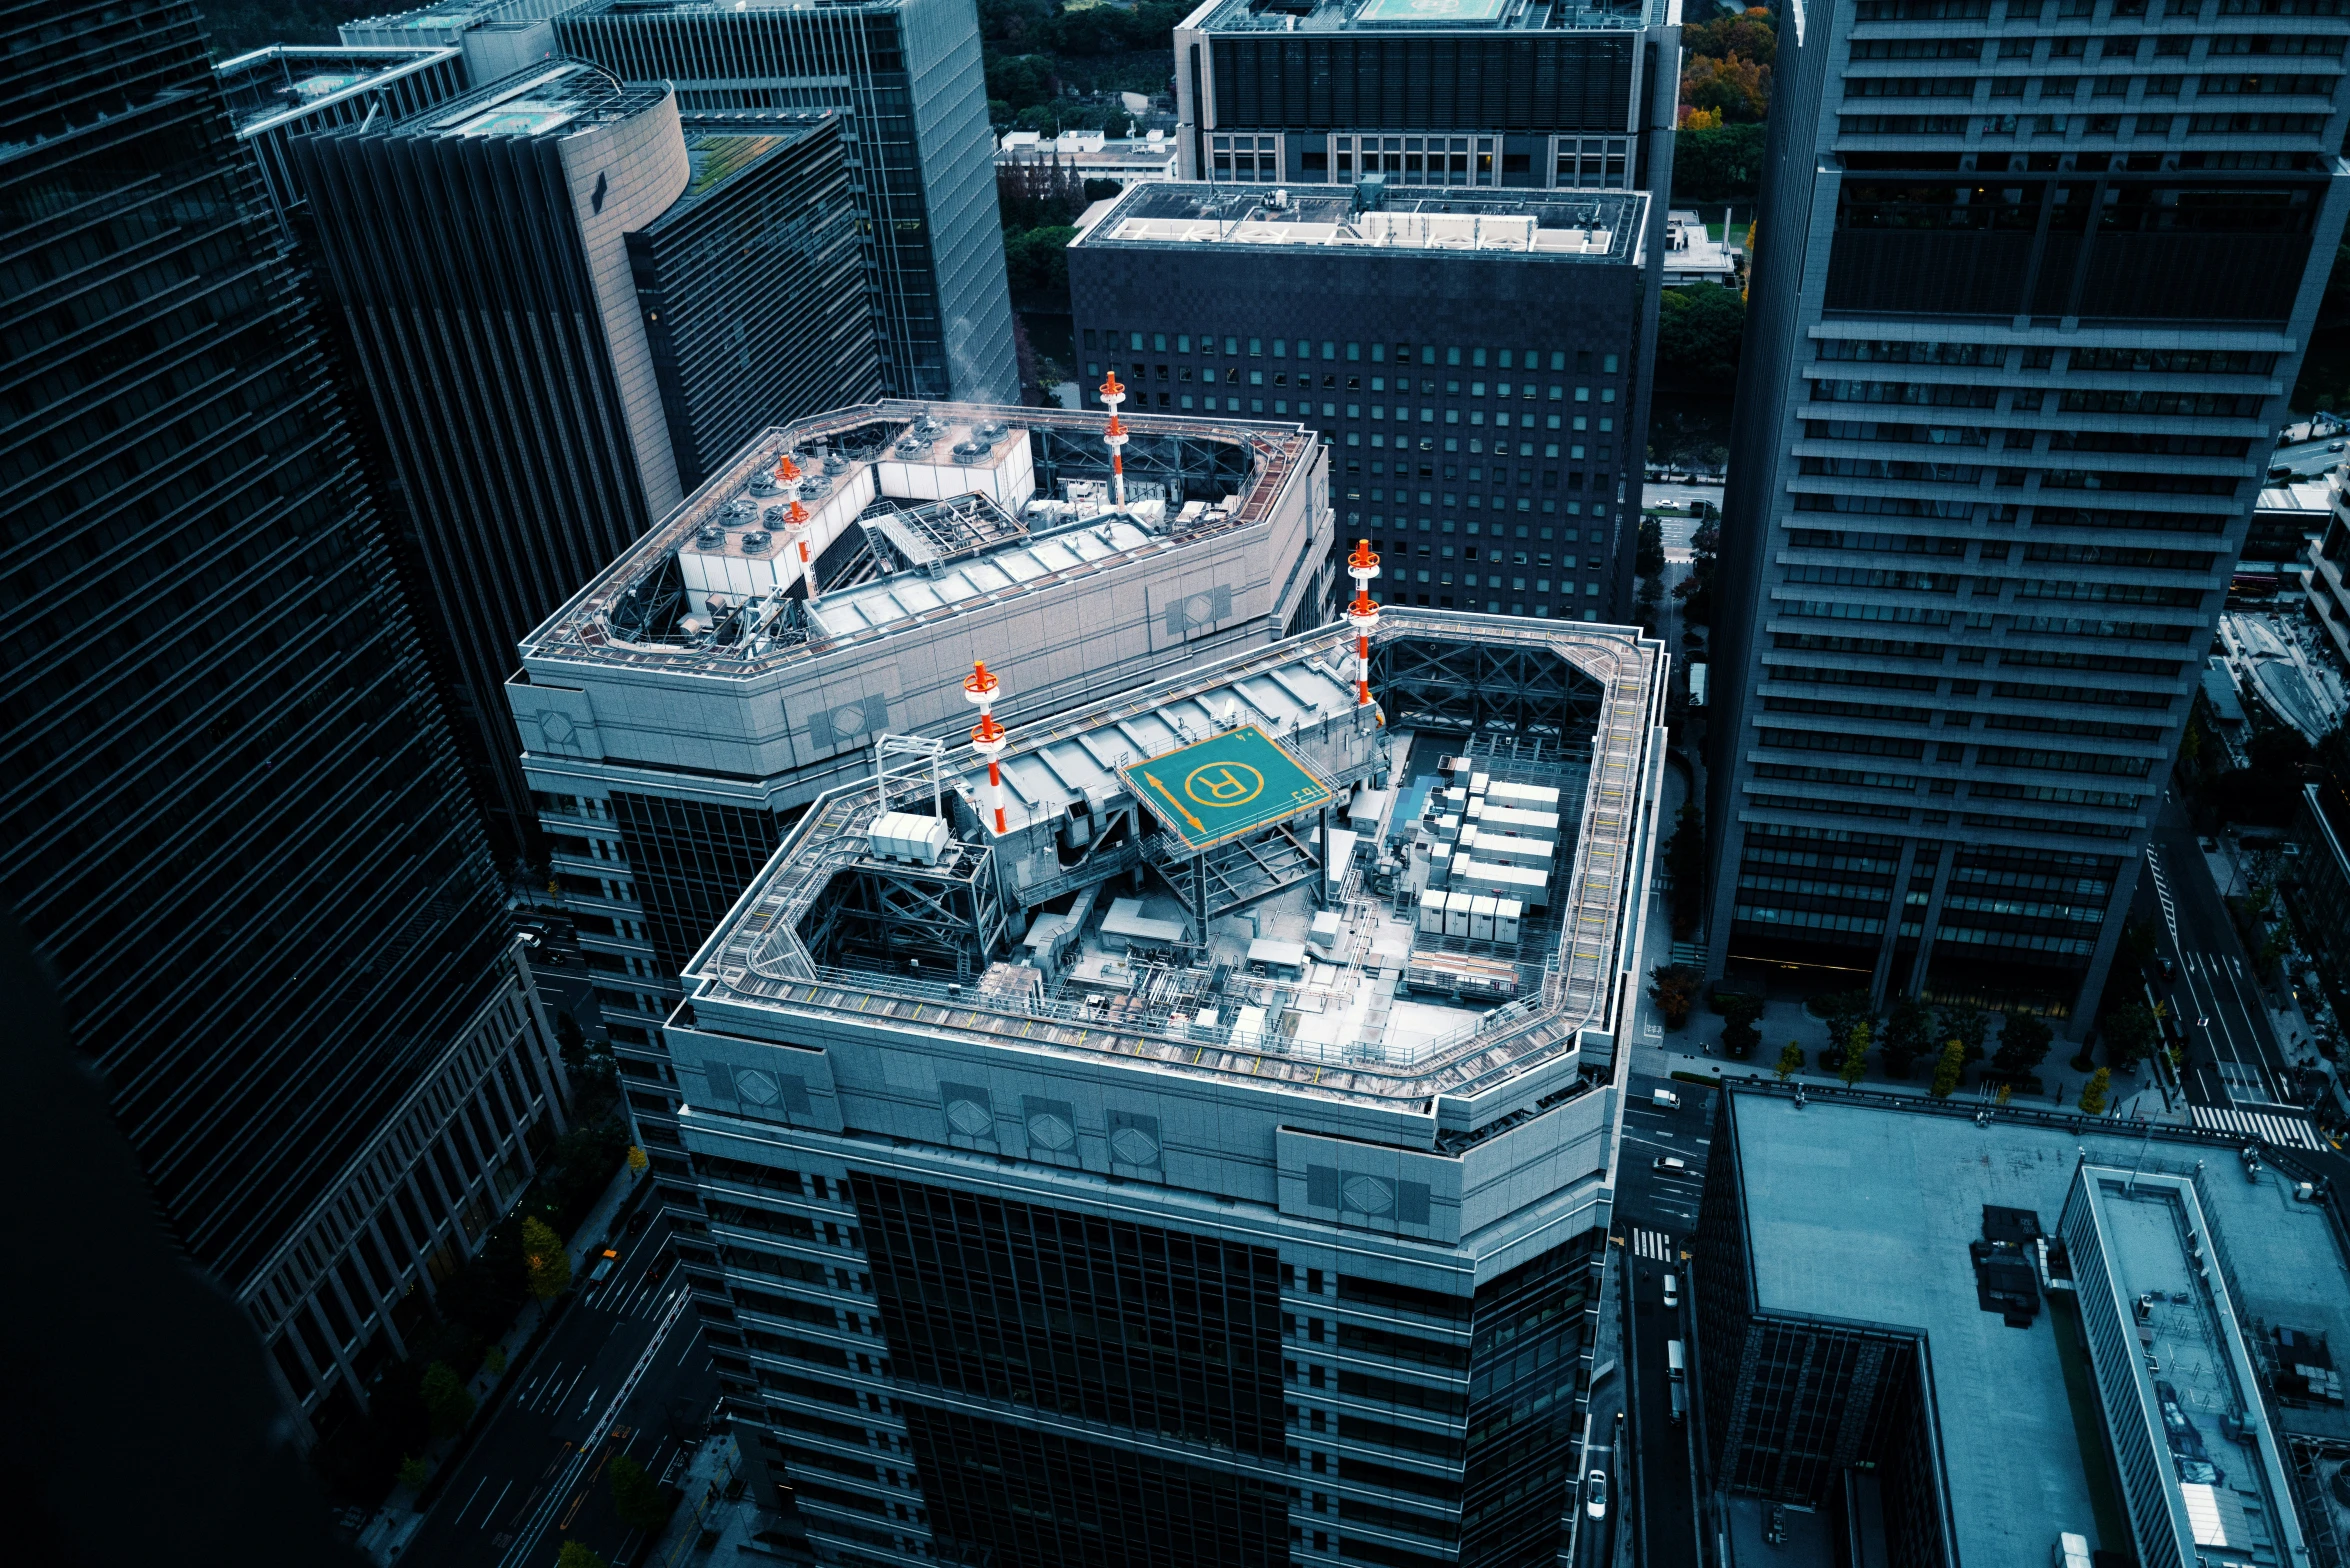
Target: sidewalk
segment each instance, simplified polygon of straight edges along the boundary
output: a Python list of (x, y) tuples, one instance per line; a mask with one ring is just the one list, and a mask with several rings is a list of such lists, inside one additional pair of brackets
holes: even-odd
[[(1677, 1040), (1665, 1050), (1665, 1072), (1700, 1076), (1713, 1081), (1756, 1079), (1776, 1081), (1775, 1062), (1787, 1036), (1767, 1036), (1747, 1061), (1726, 1060), (1718, 1055), (1697, 1054)], [(2141, 1066), (2116, 1077), (2106, 1114), (2118, 1118), (2188, 1125), (2192, 1118), (2184, 1106), (2167, 1110), (2162, 1093)], [(2020, 1097), (2014, 1104), (2073, 1111), (2088, 1076), (2065, 1066), (2064, 1045), (2060, 1041), (2040, 1075), (2049, 1088), (2044, 1094)], [(1872, 1055), (1870, 1074), (1851, 1087), (1858, 1090), (1898, 1096), (1929, 1097), (1931, 1060), (1920, 1056), (1909, 1080), (1886, 1080)], [(1826, 1026), (1814, 1018), (1816, 1041), (1807, 1042), (1807, 1067), (1792, 1075), (1788, 1082), (1842, 1088), (1842, 1079), (1817, 1067), (1817, 1052), (1827, 1044)], [(1949, 1099), (1959, 1102), (1990, 1102), (1994, 1092), (1991, 1086), (1966, 1081)], [(1701, 1014), (1693, 1016), (1689, 1029), (1696, 1027)]]
[[(361, 1552), (380, 1565), (394, 1563), (429, 1515), (416, 1507), (418, 1493), (397, 1483), (360, 1532), (356, 1544)], [(575, 1286), (585, 1278), (589, 1258), (603, 1246), (619, 1215), (644, 1179), (623, 1163), (610, 1184), (566, 1244)], [(479, 1406), (487, 1406), (497, 1384), (525, 1370), (524, 1350), (562, 1298), (544, 1303), (533, 1297), (493, 1347), (504, 1351), (508, 1369), (503, 1376), (490, 1372), (486, 1361), (467, 1385)], [(477, 1409), (474, 1421), (457, 1437), (433, 1446), (442, 1449), (434, 1468), (436, 1476), (447, 1465), (461, 1462), (476, 1435), (497, 1415), (494, 1409)]]
[[(693, 1453), (682, 1475), (672, 1481), (680, 1490), (680, 1503), (659, 1540), (648, 1544), (635, 1557), (636, 1568), (671, 1568), (695, 1560), (731, 1560), (738, 1550), (748, 1545), (759, 1514), (751, 1500), (733, 1487), (742, 1465), (737, 1437), (730, 1431), (708, 1436)], [(705, 1530), (716, 1536), (706, 1547), (701, 1543)]]

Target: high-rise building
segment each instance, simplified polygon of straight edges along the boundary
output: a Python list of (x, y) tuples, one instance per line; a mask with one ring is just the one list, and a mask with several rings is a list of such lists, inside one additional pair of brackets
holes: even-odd
[(1853, 1543), (1848, 1560), (1930, 1568), (1989, 1563), (2287, 1563), (2341, 1558), (2350, 1518), (2327, 1486), (2344, 1438), (2343, 1384), (2332, 1344), (2350, 1333), (2350, 1237), (2293, 1152), (2243, 1147), (2240, 1136), (2037, 1112), (2016, 1119), (1921, 1101), (1823, 1102), (1771, 1085), (1723, 1093), (1715, 1118), (1688, 1289), (1695, 1305), (1687, 1368), (1714, 1519), (1735, 1539), (1759, 1535), (1769, 1509), (1800, 1509), (1824, 1559), (1828, 1540)]
[(1390, 185), (1517, 188), (1642, 189), (1657, 194), (1657, 222), (1669, 187), (1679, 68), (1676, 9), (1662, 0), (1625, 0), (1589, 5), (1560, 0), (1207, 0), (1174, 31), (1180, 179), (1296, 186), (1382, 176)]
[(326, 366), (319, 322), (292, 279), (257, 167), (240, 149), (192, 7), (17, 6), (0, 105), (0, 211), (6, 214), (0, 320), (11, 423), (0, 434), (0, 581), (13, 614), (0, 641), (0, 883), (52, 968), (67, 1015), (180, 1242), (245, 1308), (270, 1344), (289, 1399), (325, 1430), (365, 1403), (368, 1380), (405, 1348), (443, 1273), (519, 1194), (562, 1115), (563, 1080), (527, 968), (513, 950), (496, 877)]
[(472, 770), (505, 854), (532, 843), (536, 824), (502, 690), (522, 636), (675, 505), (710, 454), (729, 452), (778, 409), (830, 407), (873, 392), (871, 332), (861, 312), (827, 308), (855, 288), (857, 247), (833, 117), (786, 113), (684, 125), (671, 92), (623, 86), (592, 64), (557, 60), (404, 120), (348, 125), (291, 143), (330, 297), (393, 482), (407, 573)]
[(268, 46), (220, 63), (216, 70), (236, 134), (257, 157), (269, 205), (292, 237), (292, 215), (304, 200), (292, 170), (288, 145), (294, 137), (371, 119), (393, 121), (411, 117), (463, 93), (468, 86), (463, 52), (453, 46), (391, 48)]
[(977, 19), (972, 0), (851, 0), (833, 5), (757, 0), (730, 5), (591, 0), (554, 17), (556, 36), (567, 53), (595, 61), (630, 83), (670, 83), (687, 111), (802, 107), (842, 109), (870, 242), (865, 288), (884, 343), (886, 389), (898, 397), (1009, 401), (1018, 385)]
[[(1329, 504), (1319, 444), (1299, 426), (1143, 415), (1127, 419), (1119, 503), (1101, 416), (1004, 407), (886, 403), (839, 409), (762, 433), (662, 524), (592, 578), (520, 647), (521, 670), (504, 689), (526, 750), (521, 762), (624, 1077), (640, 1140), (664, 1182), (685, 1183), (674, 1118), (678, 1091), (660, 1025), (682, 995), (677, 976), (813, 799), (872, 773), (881, 738), (955, 735), (969, 726), (959, 678), (977, 658), (1016, 648), (1026, 674), (1003, 715), (1032, 718), (1091, 700), (1103, 689), (1294, 633), (1325, 619)], [(803, 510), (813, 593), (788, 518), (795, 501)]]
[(1381, 602), (1616, 623), (1629, 619), (1648, 395), (1643, 346), (1655, 316), (1648, 194), (1631, 190), (1567, 192), (1304, 187), (1280, 192), (1155, 181), (1137, 185), (1082, 229), (1067, 256), (1084, 385), (1110, 370), (1125, 378), (1137, 406), (1163, 413), (1299, 419), (1328, 442), (1338, 553), (1367, 536), (1387, 563), (1373, 593)]
[(1837, 0), (1782, 31), (1714, 610), (1708, 818), (1714, 852), (1708, 973), (1749, 958), (1812, 967), (1830, 984), (2038, 1006), (2088, 1028), (2123, 926), (2139, 864), (2350, 201), (2340, 70), (2350, 14), (2334, 1)]
[(1626, 1012), (1641, 970), (1641, 889), (1655, 829), (1663, 651), (1629, 630), (1394, 607), (1132, 687), (1007, 734), (988, 704), (1023, 685), (1026, 648), (935, 680), (979, 704), (975, 744), (823, 795), (696, 953), (667, 1032), (707, 1234), (683, 1241), (724, 1385), (764, 1419), (745, 1442), (761, 1505), (793, 1514), (825, 1560), (1049, 1565), (1552, 1564), (1562, 1548), (1603, 1277)]

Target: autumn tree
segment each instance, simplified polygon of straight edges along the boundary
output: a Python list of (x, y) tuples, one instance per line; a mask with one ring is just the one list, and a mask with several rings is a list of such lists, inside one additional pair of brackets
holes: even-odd
[(521, 1237), (524, 1263), (530, 1292), (542, 1301), (552, 1300), (567, 1287), (571, 1279), (571, 1264), (562, 1240), (550, 1226), (535, 1216), (528, 1216), (523, 1220)]
[(1804, 1064), (1804, 1050), (1798, 1041), (1790, 1040), (1783, 1049), (1775, 1069), (1777, 1078), (1783, 1082), (1791, 1078)]
[(1929, 1087), (1931, 1095), (1938, 1099), (1946, 1099), (1956, 1091), (1960, 1085), (1966, 1060), (1963, 1043), (1956, 1038), (1945, 1042)]
[(1848, 1087), (1858, 1084), (1865, 1075), (1867, 1054), (1872, 1042), (1872, 1031), (1869, 1023), (1864, 1020), (1854, 1024), (1846, 1037), (1837, 1077)]
[(2102, 1115), (2106, 1107), (2111, 1085), (2112, 1075), (2110, 1069), (2100, 1067), (2091, 1076), (2085, 1085), (2078, 1101), (2079, 1110), (2090, 1115)]

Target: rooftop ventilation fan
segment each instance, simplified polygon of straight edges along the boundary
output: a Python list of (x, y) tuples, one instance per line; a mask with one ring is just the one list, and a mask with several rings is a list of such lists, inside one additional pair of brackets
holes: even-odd
[(770, 542), (770, 536), (766, 531), (754, 530), (745, 534), (742, 540), (742, 548), (747, 553), (756, 553), (766, 551)]
[(991, 446), (1003, 440), (1008, 433), (1008, 427), (1001, 422), (987, 421), (974, 426), (972, 432), (973, 439)]
[(748, 487), (750, 494), (757, 496), (769, 496), (775, 494), (778, 488), (777, 482), (772, 473), (763, 468), (751, 477)]
[(952, 450), (953, 459), (957, 464), (968, 465), (984, 462), (993, 449), (990, 444), (977, 441), (968, 441), (955, 444)]
[(696, 534), (697, 543), (705, 547), (715, 547), (723, 544), (726, 532), (722, 523), (716, 519), (709, 519), (704, 521), (697, 527)]

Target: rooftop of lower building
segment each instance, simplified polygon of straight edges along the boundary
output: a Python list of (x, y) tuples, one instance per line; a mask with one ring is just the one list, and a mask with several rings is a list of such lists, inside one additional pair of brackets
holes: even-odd
[[(702, 675), (749, 676), (790, 660), (840, 651), (988, 604), (1048, 592), (1057, 584), (1261, 522), (1291, 483), (1303, 483), (1315, 437), (1296, 425), (1126, 414), (1123, 506), (1113, 488), (1105, 413), (890, 400), (830, 412), (765, 431), (521, 644), (524, 657)], [(806, 515), (807, 567), (787, 519), (794, 492)], [(802, 477), (778, 477), (787, 457)]]
[(1354, 186), (1242, 187), (1196, 182), (1151, 182), (1134, 185), (1071, 242), (1086, 249), (1139, 245), (1186, 248), (1200, 246), (1287, 247), (1498, 256), (1640, 264), (1649, 195), (1630, 191), (1526, 192), (1388, 189), (1376, 178)]
[(555, 59), (515, 73), (408, 118), (341, 127), (323, 134), (421, 139), (465, 139), (564, 135), (629, 119), (662, 100), (668, 88), (626, 85), (598, 66), (579, 60)]
[[(1172, 1073), (1437, 1114), (1442, 1132), (1471, 1137), (1490, 1125), (1447, 1126), (1439, 1098), (1481, 1095), (1614, 1031), (1653, 831), (1653, 747), (1663, 650), (1626, 628), (1395, 608), (1380, 611), (1371, 707), (1359, 705), (1353, 635), (1337, 625), (1218, 661), (1010, 732), (998, 795), (985, 761), (960, 740), (818, 801), (685, 972), (693, 1005), (898, 1020), (1022, 1050), (1143, 1058)], [(1511, 680), (1539, 689), (1511, 722)], [(1011, 650), (999, 680), (1018, 681)]]
[[(2053, 1239), (2083, 1166), (2125, 1183), (2133, 1169), (2174, 1191), (2185, 1183), (2204, 1216), (2224, 1289), (2194, 1292), (2170, 1277), (2181, 1265), (2168, 1231), (2132, 1226), (2116, 1260), (2127, 1300), (2160, 1289), (2147, 1321), (2158, 1369), (2141, 1381), (2186, 1391), (2219, 1468), (2240, 1484), (2253, 1481), (2257, 1448), (2222, 1435), (2223, 1415), (2266, 1422), (2277, 1446), (2350, 1442), (2350, 1414), (2335, 1400), (2276, 1392), (2282, 1329), (2321, 1345), (2350, 1345), (2350, 1254), (2327, 1204), (2300, 1200), (2293, 1182), (2263, 1160), (2251, 1177), (2235, 1148), (2181, 1129), (1995, 1111), (1980, 1119), (1942, 1110), (1738, 1091), (1730, 1106), (1757, 1304), (1764, 1314), (1917, 1331), (1925, 1340), (1958, 1560), (1968, 1563), (2043, 1562), (2062, 1531), (2087, 1535), (2093, 1546), (2129, 1553), (2130, 1540), (2099, 1537), (2117, 1526), (2120, 1491), (2096, 1401), (2091, 1354), (2076, 1311), (2048, 1300), (2076, 1283), (2060, 1247), (2046, 1262), (2026, 1239), (2018, 1265), (2036, 1281), (2032, 1310), (2018, 1311), (1977, 1257), (1996, 1225)], [(2218, 1363), (2230, 1314), (2271, 1388), (2242, 1390)], [(2278, 1507), (2265, 1481), (2231, 1505)]]
[(1340, 33), (1527, 32), (1568, 29), (1631, 29), (1663, 25), (1668, 11), (1664, 0), (1439, 0), (1209, 0), (1182, 25), (1212, 33), (1289, 32), (1316, 34)]

